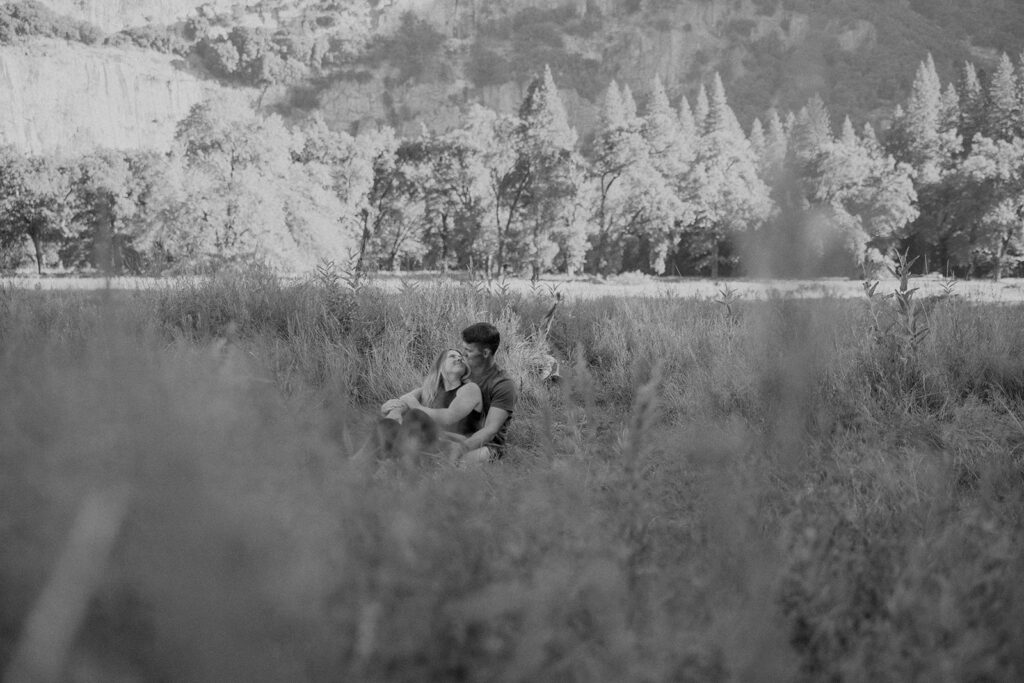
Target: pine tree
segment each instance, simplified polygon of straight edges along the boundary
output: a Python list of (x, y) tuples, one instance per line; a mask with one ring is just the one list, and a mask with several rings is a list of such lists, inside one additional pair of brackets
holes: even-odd
[(985, 130), (987, 137), (997, 140), (1009, 140), (1024, 133), (1022, 125), (1022, 111), (1018, 98), (1018, 85), (1014, 67), (1008, 55), (1003, 53), (992, 77), (988, 90), (988, 103)]
[(664, 256), (670, 247), (675, 224), (681, 215), (682, 205), (673, 186), (686, 170), (686, 150), (683, 146), (676, 114), (671, 108), (659, 83), (654, 83), (646, 117), (641, 120), (631, 118), (628, 104), (623, 106), (614, 81), (606, 92), (605, 105), (600, 116), (601, 126), (595, 138), (595, 157), (591, 169), (591, 183), (595, 200), (593, 222), (596, 226), (590, 257), (590, 267), (597, 272), (606, 273), (621, 269), (626, 242), (646, 245), (653, 255), (640, 266), (652, 266), (658, 273), (664, 269)]
[(626, 111), (617, 82), (613, 79), (606, 90), (603, 106), (599, 113), (599, 124), (601, 129), (605, 131), (610, 131), (625, 128), (628, 122)]
[(950, 81), (943, 91), (942, 100), (942, 110), (939, 123), (940, 130), (947, 133), (951, 132), (955, 135), (959, 135), (960, 107), (959, 103), (960, 97), (955, 85)]
[(693, 113), (696, 132), (698, 136), (702, 136), (707, 132), (708, 126), (708, 118), (710, 110), (710, 105), (707, 92), (703, 83), (701, 83), (695, 102)]
[(715, 131), (726, 132), (739, 138), (744, 135), (741, 127), (732, 109), (728, 104), (723, 83), (718, 72), (713, 76), (712, 89), (709, 100), (706, 128), (708, 132)]
[(684, 96), (680, 100), (678, 112), (678, 133), (680, 140), (679, 146), (684, 152), (684, 159), (687, 164), (691, 165), (695, 157), (699, 142), (699, 137), (693, 112), (690, 106), (689, 100)]
[(832, 140), (830, 118), (824, 103), (818, 95), (813, 95), (806, 104), (797, 114), (790, 133), (788, 150), (790, 155), (795, 161), (797, 166), (811, 162)]
[(787, 156), (788, 138), (784, 125), (779, 116), (778, 111), (773, 108), (768, 112), (767, 127), (765, 138), (764, 151), (759, 163), (762, 175), (770, 184), (774, 184), (774, 179), (780, 175)]
[(849, 147), (855, 147), (860, 143), (849, 116), (845, 116), (839, 138), (840, 143)]
[(647, 107), (647, 112), (643, 119), (643, 136), (648, 145), (649, 155), (653, 164), (671, 186), (679, 186), (692, 158), (694, 150), (686, 147), (676, 112), (672, 109), (660, 79), (656, 76), (653, 80)]
[(761, 160), (765, 157), (766, 147), (766, 139), (763, 125), (760, 118), (755, 117), (751, 125), (751, 129), (748, 138), (753, 153), (758, 160), (760, 165)]
[(638, 120), (638, 108), (631, 90), (628, 84), (623, 86), (621, 93), (621, 97), (623, 104), (624, 112), (626, 119), (631, 125)]
[(964, 147), (964, 153), (969, 153), (975, 135), (983, 131), (985, 126), (987, 103), (987, 95), (979, 79), (974, 65), (970, 62), (965, 62), (960, 77), (958, 88), (960, 98), (959, 103), (959, 118), (958, 131), (962, 139)]
[(948, 98), (944, 100), (940, 81), (930, 54), (918, 67), (904, 114), (897, 123), (898, 128), (889, 148), (897, 159), (911, 164), (917, 172), (917, 186), (939, 182), (941, 176), (951, 165), (953, 156), (959, 151), (960, 144), (955, 127), (956, 113), (949, 109), (954, 105)]
[(697, 133), (697, 128), (692, 108), (687, 97), (681, 97), (678, 109), (680, 134), (688, 141), (692, 141), (696, 139)]
[(863, 127), (860, 135), (862, 143), (869, 153), (874, 154), (880, 154), (882, 149), (874, 128), (870, 122), (866, 122)]
[(710, 266), (711, 276), (717, 279), (720, 263), (720, 247), (723, 241), (747, 229), (756, 229), (771, 211), (771, 200), (768, 189), (758, 173), (757, 160), (726, 99), (720, 79), (716, 77), (711, 100), (708, 105), (706, 133), (702, 136), (694, 166), (696, 221), (690, 226), (695, 243), (706, 250), (706, 262)]
[(550, 266), (558, 251), (558, 245), (553, 239), (553, 229), (564, 221), (564, 213), (572, 206), (572, 197), (576, 193), (578, 174), (573, 170), (582, 164), (575, 154), (577, 132), (569, 126), (567, 115), (548, 66), (542, 76), (531, 83), (520, 110), (523, 132), (519, 149), (519, 170), (529, 178), (525, 187), (524, 246), (534, 281), (538, 278), (542, 269)]
[(590, 181), (595, 199), (592, 220), (596, 227), (590, 257), (593, 271), (604, 274), (618, 268), (618, 253), (622, 236), (632, 228), (633, 214), (628, 208), (629, 198), (633, 191), (632, 180), (637, 166), (649, 164), (647, 147), (639, 132), (629, 119), (616, 82), (612, 81), (607, 89), (594, 142), (594, 158), (590, 168)]

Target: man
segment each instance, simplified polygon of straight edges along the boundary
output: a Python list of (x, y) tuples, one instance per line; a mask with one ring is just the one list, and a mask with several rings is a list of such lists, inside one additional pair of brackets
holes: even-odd
[[(492, 324), (480, 322), (469, 326), (462, 331), (463, 343), (461, 347), (463, 358), (470, 370), (469, 380), (479, 386), (481, 397), (480, 421), (475, 431), (464, 438), (447, 435), (457, 446), (457, 456), (459, 464), (475, 464), (489, 462), (499, 459), (503, 456), (508, 425), (517, 399), (515, 385), (505, 372), (498, 366), (494, 357), (500, 343), (500, 333)], [(441, 419), (445, 410), (421, 406), (411, 392), (398, 400), (434, 419)], [(390, 402), (385, 404), (384, 410), (394, 406)]]
[(470, 379), (481, 388), (483, 425), (462, 443), (462, 462), (468, 464), (487, 462), (500, 459), (504, 453), (508, 425), (515, 407), (517, 396), (514, 382), (497, 364), (495, 358), (500, 342), (500, 333), (491, 323), (480, 322), (469, 326), (462, 331), (462, 347), (463, 357), (470, 369)]

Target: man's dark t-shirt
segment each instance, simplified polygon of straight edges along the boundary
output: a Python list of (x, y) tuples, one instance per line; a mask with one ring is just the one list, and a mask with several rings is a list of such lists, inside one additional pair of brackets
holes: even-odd
[(504, 447), (508, 426), (512, 416), (517, 398), (517, 394), (514, 382), (502, 369), (495, 365), (490, 368), (472, 376), (471, 380), (477, 383), (480, 388), (482, 397), (482, 417), (485, 422), (489, 411), (492, 406), (507, 411), (509, 416), (497, 433), (487, 445), (500, 449)]
[[(458, 422), (446, 428), (447, 432), (452, 432), (464, 436), (470, 436), (481, 428), (484, 423), (484, 414), (478, 411), (473, 410)], [(436, 408), (448, 408), (455, 398), (460, 387), (451, 390), (439, 392), (432, 404), (427, 407)]]

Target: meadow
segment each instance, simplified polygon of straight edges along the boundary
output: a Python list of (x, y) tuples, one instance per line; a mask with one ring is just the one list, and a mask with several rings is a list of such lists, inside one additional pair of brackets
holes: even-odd
[[(490, 287), (471, 282), (357, 283), (325, 268), (307, 279), (286, 281), (264, 271), (247, 271), (143, 289), (75, 291), (0, 288), (0, 669), (13, 681), (27, 659), (25, 634), (47, 614), (69, 623), (56, 680), (81, 681), (776, 681), (1003, 681), (1024, 677), (1024, 354), (1024, 308), (1012, 301), (985, 301), (953, 286), (916, 298), (889, 281), (858, 297), (787, 295), (690, 297), (667, 291), (629, 297), (564, 294), (549, 329), (542, 324), (558, 287)], [(498, 360), (521, 384), (509, 455), (497, 464), (472, 470), (353, 459), (369, 437), (377, 404), (416, 385), (436, 351), (454, 342), (463, 325), (482, 319), (496, 323), (504, 338)], [(93, 553), (79, 624), (71, 604), (40, 608), (40, 597), (76, 556), (73, 541), (90, 519), (106, 534), (106, 551)], [(536, 372), (549, 349), (561, 362), (562, 382), (545, 385)]]

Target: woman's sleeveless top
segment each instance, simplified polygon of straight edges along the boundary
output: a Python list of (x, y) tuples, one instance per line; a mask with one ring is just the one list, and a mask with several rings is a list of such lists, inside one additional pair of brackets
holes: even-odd
[[(447, 431), (465, 436), (469, 436), (477, 431), (482, 427), (483, 421), (483, 414), (478, 410), (473, 410), (458, 422), (445, 428)], [(435, 408), (448, 408), (456, 396), (459, 387), (451, 390), (439, 392), (435, 397), (435, 399), (430, 407)]]

